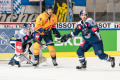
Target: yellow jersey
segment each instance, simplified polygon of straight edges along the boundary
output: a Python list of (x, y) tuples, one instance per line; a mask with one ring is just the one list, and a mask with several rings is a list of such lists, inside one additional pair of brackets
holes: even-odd
[(50, 31), (52, 28), (56, 28), (57, 20), (57, 16), (56, 15), (52, 13), (50, 19), (49, 21), (49, 19), (46, 12), (45, 12), (41, 14), (37, 17), (35, 27), (35, 31), (39, 33), (41, 34), (39, 35), (44, 35), (43, 31), (42, 33), (38, 31), (40, 28), (46, 29)]

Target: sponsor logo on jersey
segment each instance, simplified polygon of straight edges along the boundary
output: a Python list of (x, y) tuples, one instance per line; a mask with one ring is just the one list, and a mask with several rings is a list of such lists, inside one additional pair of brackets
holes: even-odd
[(28, 40), (27, 36), (23, 39)]
[(82, 26), (78, 25), (78, 29), (81, 29), (81, 27)]
[(39, 34), (35, 34), (35, 39), (40, 39), (40, 35)]
[(93, 33), (95, 31), (97, 31), (97, 28), (92, 28)]
[(19, 53), (23, 53), (22, 48), (22, 42), (16, 42), (16, 52)]
[(17, 46), (17, 49), (22, 49), (22, 47), (21, 46)]

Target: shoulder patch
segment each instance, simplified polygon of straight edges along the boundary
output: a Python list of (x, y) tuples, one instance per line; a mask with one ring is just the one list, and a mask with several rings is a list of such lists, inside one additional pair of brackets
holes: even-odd
[(82, 26), (78, 25), (78, 29), (81, 29), (81, 27)]

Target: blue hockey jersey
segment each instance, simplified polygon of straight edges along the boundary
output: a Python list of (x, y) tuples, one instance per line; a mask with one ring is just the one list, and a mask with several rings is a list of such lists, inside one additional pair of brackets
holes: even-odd
[(86, 36), (82, 36), (84, 35), (81, 36), (85, 39), (84, 40), (89, 42), (90, 43), (98, 42), (102, 41), (101, 38), (100, 34), (99, 33), (99, 29), (97, 25), (93, 19), (91, 18), (86, 18), (88, 19), (84, 22), (86, 23), (81, 24), (83, 23), (80, 21), (76, 24), (76, 28), (69, 34), (66, 36), (71, 37), (73, 37), (79, 34), (79, 33), (84, 31), (86, 27), (87, 28), (89, 29), (89, 31)]
[(17, 31), (19, 32), (15, 34), (11, 37), (10, 42), (10, 44), (15, 44), (16, 41), (21, 42), (24, 44), (31, 43), (29, 42), (33, 41), (33, 39), (34, 33), (33, 35), (34, 31), (34, 28), (32, 26), (31, 29), (30, 33), (27, 34), (24, 30), (24, 29), (19, 30), (21, 31)]

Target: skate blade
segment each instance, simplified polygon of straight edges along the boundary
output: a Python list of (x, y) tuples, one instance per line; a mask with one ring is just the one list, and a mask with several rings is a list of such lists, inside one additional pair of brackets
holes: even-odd
[(32, 68), (36, 69), (40, 66), (35, 66)]
[(14, 65), (14, 67), (19, 68), (19, 66), (18, 65)]
[(20, 66), (16, 65), (13, 65), (15, 66), (9, 65), (8, 66), (8, 67), (12, 67), (15, 68), (13, 67), (17, 68)]
[(52, 65), (56, 68), (59, 68), (58, 64), (57, 66)]
[(88, 69), (84, 68), (80, 68), (82, 69), (76, 69), (82, 71), (86, 71)]
[(47, 61), (40, 64), (44, 65), (43, 66), (47, 65), (49, 63)]
[(7, 67), (12, 67), (12, 65), (8, 65)]

